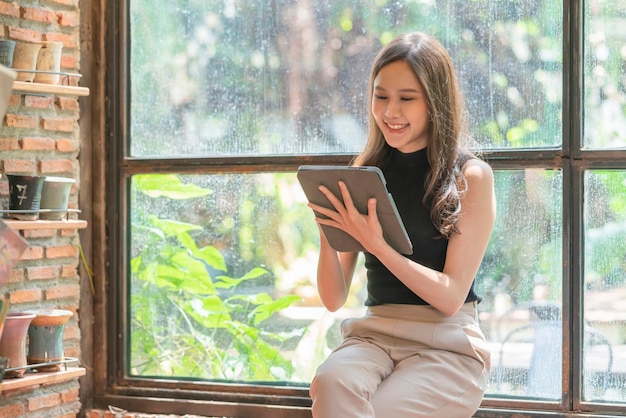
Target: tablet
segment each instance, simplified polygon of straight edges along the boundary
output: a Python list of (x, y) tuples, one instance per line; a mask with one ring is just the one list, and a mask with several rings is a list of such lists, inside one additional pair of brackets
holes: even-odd
[[(377, 199), (377, 215), (382, 227), (384, 237), (389, 245), (400, 253), (408, 255), (413, 252), (411, 243), (392, 196), (387, 190), (386, 181), (382, 172), (378, 167), (368, 166), (319, 166), (305, 165), (299, 167), (297, 174), (298, 179), (309, 202), (334, 210), (330, 202), (318, 188), (321, 184), (326, 187), (342, 202), (338, 182), (343, 181), (347, 186), (355, 206), (360, 213), (367, 213), (367, 201), (372, 197)], [(344, 252), (365, 251), (360, 243), (343, 231), (326, 225), (321, 226), (332, 248), (338, 251)]]

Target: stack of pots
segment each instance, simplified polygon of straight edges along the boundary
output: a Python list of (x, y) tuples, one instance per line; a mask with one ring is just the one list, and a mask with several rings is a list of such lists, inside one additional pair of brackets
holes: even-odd
[(5, 174), (8, 180), (9, 186), (9, 212), (10, 217), (20, 220), (35, 220), (39, 219), (54, 220), (61, 220), (67, 215), (71, 188), (76, 183), (75, 179), (63, 177), (13, 174)]
[(51, 41), (39, 42), (23, 42), (6, 39), (0, 39), (0, 64), (13, 69), (17, 71), (17, 81), (42, 83), (47, 84), (58, 84), (60, 77), (61, 62), (63, 43)]
[(21, 312), (11, 312), (7, 313), (0, 338), (0, 356), (6, 358), (7, 362), (4, 377), (9, 378), (18, 378), (23, 377), (27, 370), (31, 368), (40, 372), (61, 371), (62, 364), (65, 359), (63, 347), (63, 335), (65, 326), (73, 314), (71, 311), (58, 309), (42, 309), (33, 311)]

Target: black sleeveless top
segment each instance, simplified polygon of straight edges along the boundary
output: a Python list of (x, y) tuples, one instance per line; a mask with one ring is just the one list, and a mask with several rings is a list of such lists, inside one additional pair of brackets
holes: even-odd
[[(429, 208), (424, 206), (422, 202), (425, 192), (425, 178), (430, 167), (427, 158), (427, 148), (415, 152), (406, 154), (395, 149), (391, 151), (389, 158), (381, 168), (387, 181), (387, 188), (392, 195), (413, 246), (413, 254), (406, 257), (420, 264), (438, 271), (442, 271), (445, 263), (448, 240), (439, 232), (430, 219)], [(428, 304), (409, 289), (399, 280), (372, 254), (365, 252), (365, 266), (367, 270), (367, 286), (368, 296), (364, 305), (371, 306), (389, 303), (424, 305)], [(474, 282), (465, 302), (480, 301), (480, 297), (474, 292)]]

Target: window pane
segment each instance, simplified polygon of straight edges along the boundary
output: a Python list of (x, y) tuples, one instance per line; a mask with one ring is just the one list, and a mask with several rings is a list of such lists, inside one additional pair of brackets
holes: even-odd
[(626, 7), (623, 1), (617, 0), (610, 0), (600, 1), (585, 1), (584, 66), (584, 113), (585, 117), (583, 145), (587, 148), (603, 149), (626, 147), (626, 94), (624, 90), (624, 67), (626, 63), (626, 34), (623, 30), (626, 20)]
[(290, 0), (267, 1), (215, 0), (130, 0), (131, 41), (130, 150), (132, 156), (197, 156), (359, 152), (365, 141), (367, 100), (366, 93), (370, 64), (382, 44), (401, 32), (420, 30), (433, 34), (445, 44), (454, 60), (465, 93), (472, 130), (483, 148), (507, 148), (557, 146), (561, 145), (562, 25), (561, 0), (478, 1), (436, 0), (343, 1), (327, 0), (310, 1)]
[(585, 221), (584, 302), (585, 311), (583, 357), (583, 394), (585, 400), (600, 400), (626, 402), (626, 214), (626, 170), (594, 170), (585, 172), (585, 200), (584, 217)]
[(499, 395), (561, 399), (561, 379), (562, 327), (561, 315), (562, 299), (562, 198), (562, 171), (536, 169), (496, 171), (497, 222), (477, 280), (479, 293), (485, 298), (479, 305), (481, 324), (491, 345), (492, 355), (492, 367), (487, 395)]
[(311, 212), (294, 174), (202, 175), (185, 176), (167, 175), (140, 175), (132, 177), (131, 194), (132, 233), (131, 237), (130, 336), (130, 374), (140, 376), (189, 377), (213, 380), (309, 382), (316, 367), (328, 353), (328, 347), (336, 345), (338, 321), (347, 315), (357, 315), (363, 304), (364, 275), (360, 267), (348, 303), (344, 309), (331, 315), (321, 307), (315, 286), (319, 234)]

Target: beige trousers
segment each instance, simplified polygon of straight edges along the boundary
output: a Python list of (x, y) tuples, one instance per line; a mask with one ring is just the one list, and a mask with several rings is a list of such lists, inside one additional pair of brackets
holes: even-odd
[(318, 369), (310, 387), (313, 418), (415, 418), (420, 417), (469, 418), (478, 409), (484, 393), (489, 373), (490, 359), (484, 336), (478, 325), (475, 303), (466, 303), (456, 315), (447, 318), (431, 306), (401, 305), (395, 304), (370, 307), (363, 318), (346, 320), (340, 325), (344, 341)]

